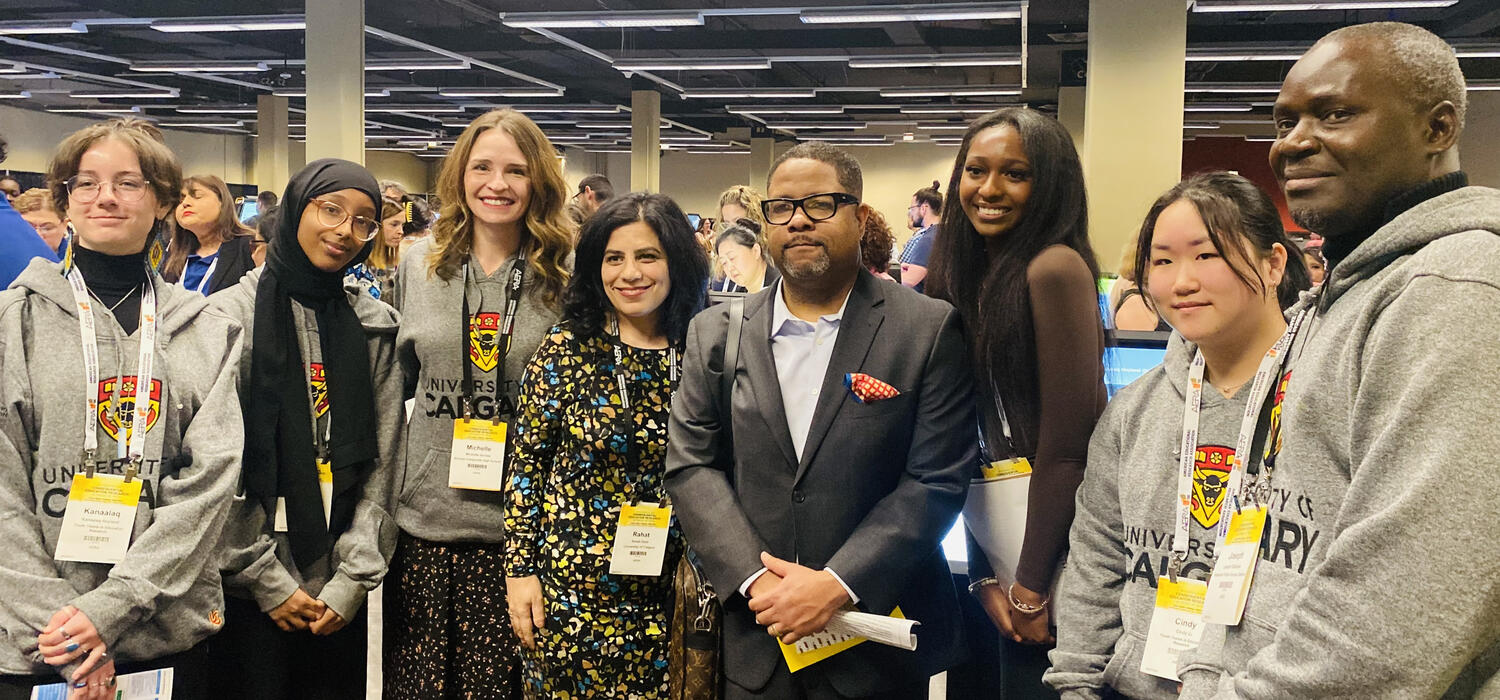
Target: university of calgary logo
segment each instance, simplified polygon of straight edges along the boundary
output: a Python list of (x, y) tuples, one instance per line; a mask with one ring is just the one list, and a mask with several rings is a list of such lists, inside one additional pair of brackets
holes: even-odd
[(1222, 504), (1227, 494), (1228, 482), (1234, 459), (1233, 448), (1209, 445), (1198, 447), (1196, 451), (1193, 476), (1193, 492), (1191, 504), (1191, 512), (1195, 520), (1204, 528), (1212, 528), (1218, 525)]
[(480, 371), (487, 372), (493, 370), (497, 366), (499, 357), (498, 336), (502, 319), (500, 314), (489, 312), (476, 313), (470, 320), (469, 329), (469, 358)]
[[(155, 425), (160, 414), (161, 382), (157, 379), (152, 379), (148, 392), (144, 392), (139, 396), (135, 395), (137, 378), (134, 374), (121, 377), (113, 377), (100, 381), (98, 387), (98, 416), (100, 424), (111, 438), (118, 442), (129, 440), (133, 426), (135, 401), (142, 398), (149, 400), (146, 430), (149, 431)], [(117, 382), (124, 382), (120, 387), (120, 404), (117, 408), (114, 403)]]
[(1274, 396), (1267, 437), (1263, 462), (1274, 465), (1275, 459), (1282, 447), (1281, 418), (1284, 400), (1291, 373), (1290, 369), (1279, 380)]
[(312, 392), (313, 407), (317, 416), (321, 417), (327, 413), (329, 404), (325, 373), (323, 363), (310, 363), (310, 384)]

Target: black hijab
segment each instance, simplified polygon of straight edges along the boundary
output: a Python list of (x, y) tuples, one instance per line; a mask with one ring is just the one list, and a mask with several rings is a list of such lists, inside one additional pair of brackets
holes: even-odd
[[(243, 468), (246, 491), (273, 515), (277, 496), (285, 498), (288, 533), (293, 558), (300, 568), (329, 553), (335, 538), (347, 528), (353, 516), (356, 488), (378, 459), (372, 382), (364, 331), (343, 287), (344, 271), (324, 272), (310, 263), (297, 238), (303, 211), (312, 198), (347, 188), (365, 193), (376, 208), (381, 201), (377, 180), (362, 166), (338, 159), (321, 159), (308, 164), (290, 180), (284, 192), (256, 296), (249, 391), (242, 401), (245, 408), (246, 444)], [(331, 435), (327, 447), (333, 475), (333, 506), (325, 525), (316, 467), (317, 458), (305, 370), (297, 340), (291, 305), (293, 299), (315, 312), (331, 413)], [(372, 250), (368, 241), (348, 266), (362, 262)]]

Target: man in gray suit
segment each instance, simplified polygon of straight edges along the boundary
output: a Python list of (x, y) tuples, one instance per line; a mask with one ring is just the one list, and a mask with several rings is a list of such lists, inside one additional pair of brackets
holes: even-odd
[[(971, 378), (956, 311), (949, 305), (871, 276), (860, 264), (859, 241), (869, 206), (859, 203), (863, 180), (856, 160), (826, 143), (809, 142), (788, 150), (772, 167), (764, 210), (773, 257), (782, 275), (781, 283), (746, 298), (728, 416), (720, 391), (731, 304), (721, 304), (695, 317), (689, 330), (683, 376), (671, 413), (667, 486), (689, 543), (696, 551), (725, 608), (724, 658), (728, 698), (925, 698), (928, 677), (958, 662), (961, 652), (960, 611), (940, 540), (953, 524), (978, 464)], [(779, 646), (822, 631), (834, 612), (846, 606), (885, 616), (896, 609), (917, 622), (918, 649), (907, 651), (867, 642), (791, 674)], [(851, 373), (885, 382), (898, 393), (845, 384)]]

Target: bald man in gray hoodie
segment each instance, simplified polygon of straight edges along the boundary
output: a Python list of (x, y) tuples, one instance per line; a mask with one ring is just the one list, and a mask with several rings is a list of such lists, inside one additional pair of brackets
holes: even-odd
[(1500, 445), (1500, 191), (1468, 185), (1457, 151), (1466, 105), (1464, 79), (1450, 46), (1425, 30), (1405, 24), (1376, 23), (1343, 28), (1323, 38), (1289, 71), (1273, 111), (1278, 133), (1270, 158), (1296, 222), (1325, 237), (1330, 274), (1320, 290), (1288, 313), (1313, 306), (1315, 318), (1291, 348), (1292, 369), (1282, 409), (1283, 449), (1259, 478), (1269, 480), (1270, 518), (1243, 623), (1234, 627), (1208, 626), (1199, 649), (1178, 659), (1184, 698), (1353, 698), (1500, 697), (1500, 499), (1494, 495), (1494, 460)]

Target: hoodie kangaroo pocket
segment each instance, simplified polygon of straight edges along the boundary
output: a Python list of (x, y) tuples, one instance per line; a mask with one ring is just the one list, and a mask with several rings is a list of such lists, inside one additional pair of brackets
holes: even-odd
[[(1117, 641), (1112, 655), (1103, 672), (1103, 680), (1108, 686), (1116, 689), (1123, 690), (1120, 681), (1123, 674), (1139, 674), (1140, 663), (1144, 647), (1144, 640), (1127, 631)], [(1127, 682), (1126, 687), (1135, 685)]]
[(449, 450), (438, 448), (430, 448), (414, 472), (408, 475), (399, 498), (399, 504), (411, 506), (416, 499), (416, 495), (425, 488), (432, 472), (436, 470), (439, 464), (446, 465), (449, 460)]

